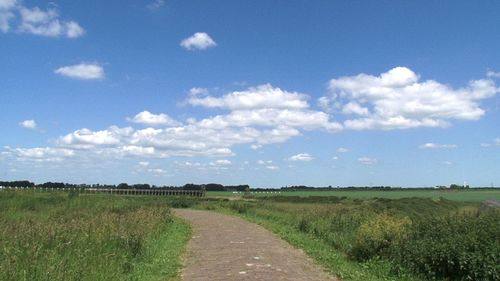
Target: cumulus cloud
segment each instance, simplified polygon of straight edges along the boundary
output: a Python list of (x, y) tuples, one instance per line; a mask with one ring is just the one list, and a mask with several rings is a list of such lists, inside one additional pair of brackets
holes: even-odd
[(109, 146), (116, 145), (120, 144), (122, 138), (131, 136), (134, 130), (130, 127), (120, 128), (112, 125), (109, 129), (105, 130), (97, 131), (93, 131), (89, 129), (85, 128), (77, 130), (72, 133), (60, 137), (57, 141), (58, 144), (82, 149), (91, 148), (97, 146)]
[(359, 159), (358, 157), (358, 162), (362, 163), (360, 164), (368, 165), (372, 165), (377, 163), (378, 161), (378, 160), (374, 158), (364, 157), (360, 157)]
[(19, 125), (24, 128), (31, 129), (35, 129), (37, 128), (37, 124), (36, 124), (35, 120), (25, 120), (21, 122), (20, 121)]
[(457, 148), (457, 145), (453, 144), (442, 144), (430, 143), (426, 143), (419, 146), (420, 149), (444, 149)]
[(0, 0), (0, 31), (5, 33), (9, 31), (10, 29), (10, 22), (14, 17), (15, 19), (15, 14), (13, 13), (13, 9), (15, 8), (17, 4), (17, 0)]
[(324, 112), (311, 110), (307, 101), (308, 97), (307, 95), (295, 92), (289, 92), (276, 88), (269, 84), (266, 84), (255, 87), (251, 87), (245, 91), (238, 91), (229, 93), (220, 97), (209, 96), (205, 91), (201, 96), (197, 89), (196, 94), (190, 94), (186, 102), (191, 105), (212, 108), (220, 108), (232, 111), (228, 114), (215, 116), (201, 120), (198, 124), (200, 127), (213, 128), (225, 128), (231, 126), (245, 127), (252, 126), (263, 126), (295, 128), (299, 128), (307, 130), (322, 129), (329, 131), (341, 131), (343, 126), (338, 123), (330, 121), (330, 116)]
[(61, 67), (55, 70), (54, 69), (54, 73), (64, 76), (77, 79), (86, 80), (90, 80), (103, 79), (105, 75), (103, 67), (101, 65), (93, 63), (80, 63), (80, 64), (68, 66)]
[(215, 47), (217, 45), (216, 43), (207, 33), (203, 32), (197, 32), (190, 37), (186, 38), (181, 41), (180, 46), (188, 50), (203, 50), (211, 47)]
[(49, 147), (22, 148), (14, 148), (6, 147), (8, 155), (13, 155), (19, 160), (23, 161), (46, 162), (59, 162), (64, 160), (65, 158), (72, 157), (75, 155), (74, 151), (70, 149)]
[(363, 74), (332, 79), (329, 83), (329, 95), (320, 98), (319, 103), (333, 111), (338, 111), (346, 115), (346, 119), (343, 124), (345, 128), (357, 130), (370, 129), (402, 129), (422, 127), (444, 127), (449, 126), (452, 120), (477, 120), (483, 116), (485, 112), (479, 105), (482, 100), (495, 96), (500, 91), (490, 79), (473, 80), (465, 87), (456, 89), (433, 80), (421, 81), (420, 76), (406, 67), (396, 67), (378, 76)]
[(314, 159), (309, 153), (299, 153), (301, 154), (294, 155), (288, 158), (289, 161), (310, 161)]
[(196, 106), (201, 106), (211, 108), (221, 108), (233, 110), (245, 110), (262, 108), (283, 109), (297, 109), (295, 110), (305, 109), (309, 107), (307, 100), (309, 96), (296, 92), (291, 92), (285, 91), (279, 88), (276, 88), (269, 84), (266, 84), (255, 87), (251, 87), (244, 91), (235, 91), (219, 97), (208, 96), (207, 90), (202, 88), (195, 88), (191, 89), (187, 102), (191, 105)]
[(82, 36), (86, 31), (76, 22), (71, 20), (69, 21), (61, 20), (57, 9), (51, 8), (43, 10), (38, 7), (30, 8), (20, 4), (16, 1), (1, 1), (5, 3), (0, 5), (0, 30), (6, 32), (10, 30), (10, 20), (16, 17), (14, 11), (20, 15), (19, 24), (17, 28), (19, 32), (49, 37), (59, 37), (63, 36), (69, 38), (76, 38)]
[(147, 161), (141, 161), (137, 163), (140, 164), (138, 165), (145, 167), (149, 166), (151, 164)]
[(142, 111), (134, 116), (133, 118), (128, 118), (129, 121), (135, 123), (152, 126), (177, 126), (181, 124), (167, 115), (162, 113), (160, 114), (155, 114), (151, 113), (148, 111)]

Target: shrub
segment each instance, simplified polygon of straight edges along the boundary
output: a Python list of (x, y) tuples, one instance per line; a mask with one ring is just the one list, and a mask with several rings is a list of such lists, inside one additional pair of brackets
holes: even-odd
[(406, 217), (400, 218), (383, 213), (364, 223), (360, 226), (355, 235), (354, 243), (350, 253), (351, 257), (352, 257), (359, 261), (367, 260), (377, 256), (388, 256), (391, 247), (402, 242), (408, 235), (408, 229), (412, 222)]
[(452, 280), (500, 280), (500, 212), (493, 211), (480, 214), (460, 214), (444, 217), (431, 217), (414, 224), (408, 241), (401, 246), (399, 258), (406, 266), (431, 278), (446, 278)]

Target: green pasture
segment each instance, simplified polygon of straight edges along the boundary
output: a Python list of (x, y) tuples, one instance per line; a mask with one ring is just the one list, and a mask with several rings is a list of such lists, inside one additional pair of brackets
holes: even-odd
[(478, 202), (490, 199), (500, 200), (500, 189), (479, 189), (457, 190), (451, 190), (403, 189), (398, 190), (350, 190), (306, 191), (281, 191), (277, 190), (273, 192), (253, 192), (243, 193), (221, 192), (207, 192), (207, 196), (212, 197), (236, 197), (245, 195), (257, 197), (274, 196), (297, 196), (301, 197), (320, 196), (329, 196), (346, 197), (350, 199), (361, 199), (380, 198), (395, 199), (416, 197), (421, 198), (429, 198), (437, 200), (441, 198), (454, 201), (471, 202)]
[(24, 280), (28, 281), (49, 280), (178, 280), (181, 263), (180, 259), (187, 241), (191, 237), (188, 223), (174, 217), (166, 199), (161, 197), (119, 196), (94, 194), (90, 195), (62, 192), (0, 191), (0, 280)]

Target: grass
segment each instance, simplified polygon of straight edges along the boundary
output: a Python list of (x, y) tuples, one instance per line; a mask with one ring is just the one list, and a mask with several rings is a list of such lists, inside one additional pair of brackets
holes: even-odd
[[(345, 197), (351, 199), (360, 199), (379, 198), (396, 199), (412, 197), (430, 198), (438, 201), (441, 198), (454, 201), (479, 202), (489, 199), (495, 199), (500, 200), (500, 189), (480, 189), (458, 190), (438, 190), (404, 189), (402, 190), (339, 190), (317, 191), (282, 191), (279, 193), (250, 193), (249, 195), (256, 197), (281, 196), (297, 196), (301, 197), (320, 196), (330, 196)], [(241, 194), (234, 194), (231, 192), (221, 192), (214, 191), (206, 193), (210, 197), (235, 197), (243, 195)]]
[(28, 191), (1, 191), (0, 196), (0, 256), (0, 280), (175, 280), (179, 277), (180, 258), (186, 242), (190, 236), (190, 227), (184, 222), (174, 218), (165, 200), (158, 197), (126, 197), (103, 195), (83, 195), (63, 193), (40, 193)]
[[(249, 200), (239, 200), (199, 201), (197, 208), (219, 211), (240, 216), (250, 221), (260, 224), (274, 232), (294, 246), (300, 248), (335, 275), (345, 280), (496, 280), (500, 273), (499, 261), (500, 243), (500, 213), (478, 214), (478, 202), (462, 202), (443, 199), (438, 200), (420, 197), (396, 199), (378, 198), (369, 199), (329, 197), (282, 197), (256, 197)], [(439, 272), (444, 266), (434, 266), (444, 262), (447, 266), (445, 271)], [(416, 249), (412, 244), (419, 244)]]

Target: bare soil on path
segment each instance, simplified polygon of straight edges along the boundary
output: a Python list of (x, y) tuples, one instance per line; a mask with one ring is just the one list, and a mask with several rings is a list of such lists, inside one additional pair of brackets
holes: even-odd
[(338, 280), (328, 274), (301, 251), (293, 247), (272, 233), (260, 226), (246, 221), (240, 218), (209, 211), (182, 209), (176, 209), (175, 212), (177, 216), (190, 222), (193, 230), (192, 237), (188, 244), (182, 276), (182, 280), (187, 281), (263, 280), (294, 280), (298, 281), (309, 280), (315, 281), (330, 280)]

